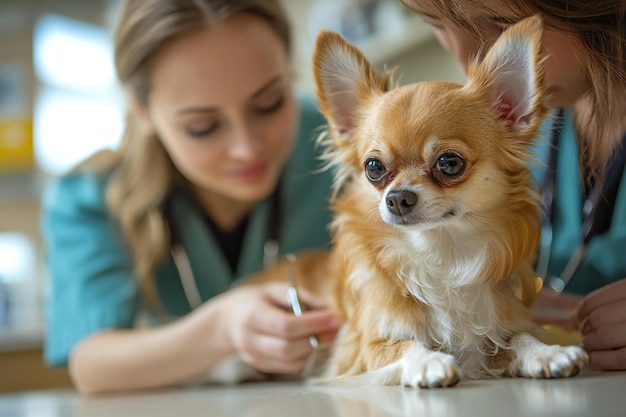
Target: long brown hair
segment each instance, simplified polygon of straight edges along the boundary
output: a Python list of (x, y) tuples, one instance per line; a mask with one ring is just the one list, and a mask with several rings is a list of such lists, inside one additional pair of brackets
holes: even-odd
[[(112, 217), (118, 221), (123, 235), (132, 253), (135, 274), (140, 281), (143, 294), (152, 300), (156, 299), (154, 284), (154, 273), (168, 252), (170, 244), (168, 226), (162, 209), (163, 204), (175, 182), (184, 180), (173, 164), (155, 133), (146, 130), (130, 106), (126, 116), (126, 123), (119, 151), (98, 153), (81, 165), (78, 169), (112, 173), (106, 191), (107, 203)], [(265, 19), (275, 31), (289, 54), (291, 47), (291, 34), (288, 19), (278, 0), (126, 0), (122, 6), (114, 35), (115, 53), (115, 65), (118, 78), (127, 91), (130, 98), (143, 105), (149, 105), (152, 59), (166, 41), (201, 28), (208, 28), (237, 13), (250, 13)]]
[[(575, 104), (576, 126), (580, 141), (582, 171), (586, 173), (586, 179), (589, 183), (594, 179), (601, 181), (604, 177), (607, 165), (620, 142), (625, 129), (626, 107), (626, 59), (624, 50), (626, 41), (626, 0), (525, 0), (513, 1), (509, 0), (506, 4), (516, 16), (524, 17), (540, 13), (546, 26), (572, 34), (579, 39), (583, 48), (584, 66), (591, 88), (581, 100)], [(432, 0), (431, 3), (456, 24), (467, 29), (470, 35), (480, 37), (480, 32), (475, 24), (467, 19), (464, 15), (462, 6), (467, 0)], [(400, 0), (404, 5), (411, 9), (411, 0)]]

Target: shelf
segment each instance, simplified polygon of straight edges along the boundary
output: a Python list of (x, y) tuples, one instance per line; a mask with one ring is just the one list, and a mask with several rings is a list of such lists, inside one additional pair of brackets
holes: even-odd
[(0, 328), (0, 353), (30, 350), (42, 348), (44, 336), (44, 330), (42, 325), (37, 324), (33, 324), (29, 326), (23, 326), (19, 328)]

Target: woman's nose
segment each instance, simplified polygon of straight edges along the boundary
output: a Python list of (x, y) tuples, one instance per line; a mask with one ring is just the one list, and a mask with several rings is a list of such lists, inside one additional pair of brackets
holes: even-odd
[(239, 123), (233, 129), (230, 148), (229, 146), (229, 153), (232, 158), (247, 160), (256, 158), (262, 149), (262, 142), (259, 133), (255, 128), (248, 123)]

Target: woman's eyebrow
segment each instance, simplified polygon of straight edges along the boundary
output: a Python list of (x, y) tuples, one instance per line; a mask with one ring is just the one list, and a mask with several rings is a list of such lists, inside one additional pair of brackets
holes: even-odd
[(270, 89), (282, 79), (282, 75), (277, 75), (262, 86), (254, 92), (251, 96), (252, 99), (261, 95), (265, 92)]
[[(220, 110), (216, 107), (200, 106), (194, 106), (181, 109), (176, 112), (178, 115), (182, 115), (192, 113), (208, 113), (217, 112)], [(249, 96), (253, 99), (261, 95), (273, 87), (281, 81), (282, 77), (281, 75), (277, 75), (264, 84)]]
[(181, 109), (176, 112), (179, 115), (183, 115), (191, 113), (209, 113), (218, 112), (218, 108), (214, 107), (205, 107), (199, 106), (201, 107), (190, 107)]
[(493, 15), (489, 17), (490, 20), (496, 23), (507, 24), (511, 24), (515, 23), (520, 20), (519, 19), (511, 17)]

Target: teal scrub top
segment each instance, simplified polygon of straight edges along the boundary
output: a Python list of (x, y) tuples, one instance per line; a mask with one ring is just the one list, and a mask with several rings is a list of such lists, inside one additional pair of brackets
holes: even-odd
[[(156, 272), (156, 288), (164, 311), (158, 311), (142, 299), (137, 279), (133, 274), (129, 251), (107, 211), (104, 195), (108, 176), (75, 173), (64, 176), (47, 189), (44, 197), (41, 224), (50, 282), (46, 308), (45, 360), (50, 365), (65, 365), (74, 346), (89, 335), (104, 329), (134, 327), (139, 316), (146, 317), (154, 324), (187, 314), (191, 308), (183, 290), (179, 274), (170, 256)], [(330, 241), (328, 226), (330, 222), (329, 196), (331, 191), (332, 172), (320, 170), (321, 165), (314, 141), (325, 121), (310, 100), (300, 100), (300, 129), (294, 150), (284, 169), (281, 181), (281, 214), (278, 237), (280, 254), (328, 246)], [(271, 199), (260, 202), (249, 217), (236, 270), (233, 272), (198, 207), (184, 191), (175, 189), (170, 199), (171, 217), (179, 239), (186, 251), (201, 298), (206, 300), (228, 289), (239, 279), (262, 268), (264, 243), (267, 239)]]
[[(584, 201), (583, 186), (579, 164), (579, 146), (574, 124), (573, 110), (565, 108), (563, 116), (563, 127), (557, 153), (553, 232), (548, 269), (548, 276), (560, 276), (578, 246), (583, 244), (582, 217), (582, 209)], [(604, 233), (593, 236), (587, 244), (585, 258), (565, 287), (564, 292), (583, 295), (608, 284), (626, 277), (626, 170), (624, 170), (617, 194), (609, 230)], [(543, 178), (543, 167), (547, 164), (550, 142), (549, 138), (543, 137), (537, 144), (538, 157), (540, 162), (534, 170), (535, 177), (540, 185)]]

